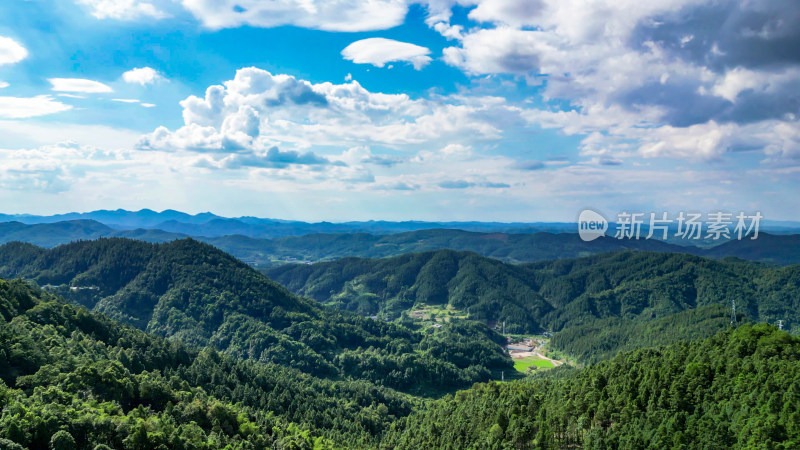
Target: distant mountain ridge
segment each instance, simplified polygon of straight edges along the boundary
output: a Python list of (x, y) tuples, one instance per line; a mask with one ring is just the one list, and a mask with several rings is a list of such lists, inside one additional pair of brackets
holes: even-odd
[(80, 220), (28, 225), (18, 222), (0, 222), (0, 244), (15, 241), (26, 242), (49, 248), (79, 240), (92, 240), (101, 237), (121, 237), (156, 243), (168, 242), (190, 236), (217, 247), (254, 266), (265, 267), (288, 262), (312, 262), (333, 260), (345, 257), (384, 258), (402, 254), (445, 249), (473, 252), (507, 262), (518, 263), (579, 257), (607, 252), (625, 250), (684, 253), (720, 259), (729, 256), (781, 265), (800, 264), (800, 235), (772, 235), (761, 232), (758, 239), (733, 240), (710, 248), (703, 248), (645, 239), (634, 240), (603, 237), (591, 242), (583, 242), (576, 233), (486, 233), (452, 229), (430, 229), (389, 234), (349, 233), (314, 234), (267, 239), (254, 238), (238, 234), (219, 236), (206, 236), (146, 228), (118, 230), (95, 220)]
[[(420, 221), (415, 220), (399, 221), (376, 220), (337, 222), (309, 222), (248, 216), (224, 217), (208, 212), (199, 213), (194, 215), (170, 209), (159, 212), (149, 209), (134, 211), (118, 210), (100, 210), (82, 213), (73, 212), (46, 216), (26, 214), (0, 214), (0, 222), (18, 222), (31, 225), (76, 220), (94, 220), (117, 230), (124, 230), (140, 228), (157, 229), (185, 235), (215, 237), (236, 234), (257, 238), (272, 238), (310, 234), (364, 233), (377, 234), (388, 234), (429, 229), (455, 229), (478, 232), (496, 232), (512, 234), (543, 232), (559, 233), (576, 231), (578, 225), (574, 222), (538, 222)], [(760, 229), (775, 234), (785, 234), (800, 233), (800, 222), (763, 220)], [(615, 226), (613, 220), (609, 225), (612, 235)], [(681, 245), (685, 242), (678, 239), (672, 242)]]
[(464, 222), (388, 221), (352, 221), (339, 223), (325, 222), (312, 223), (308, 222), (246, 216), (229, 218), (206, 212), (193, 215), (169, 209), (159, 212), (148, 209), (134, 211), (118, 210), (101, 210), (83, 213), (70, 213), (47, 216), (22, 214), (0, 214), (0, 222), (18, 222), (30, 225), (79, 220), (93, 220), (119, 230), (142, 228), (155, 228), (180, 234), (211, 237), (238, 234), (261, 238), (270, 238), (286, 236), (296, 236), (314, 233), (348, 233), (363, 232), (377, 234), (383, 234), (437, 228), (451, 228), (475, 231), (494, 232), (574, 231), (575, 223), (533, 223), (513, 222), (509, 223), (468, 221)]

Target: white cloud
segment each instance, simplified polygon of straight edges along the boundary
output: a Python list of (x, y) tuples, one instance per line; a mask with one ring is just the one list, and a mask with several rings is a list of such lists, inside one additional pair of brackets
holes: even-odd
[(11, 64), (18, 62), (24, 59), (28, 56), (28, 51), (18, 42), (8, 37), (0, 36), (0, 65)]
[(100, 19), (135, 20), (143, 18), (162, 19), (170, 16), (155, 6), (152, 2), (139, 0), (78, 0), (78, 3), (89, 7), (93, 16)]
[(461, 47), (448, 47), (443, 50), (445, 62), (474, 75), (498, 73), (526, 74), (537, 71), (540, 66), (539, 55), (549, 50), (548, 37), (545, 33), (538, 31), (519, 30), (506, 27), (493, 29), (482, 29), (463, 36)]
[(749, 90), (758, 93), (777, 93), (790, 84), (798, 85), (800, 78), (800, 67), (785, 68), (778, 71), (757, 71), (751, 70), (741, 67), (737, 67), (726, 72), (722, 78), (718, 79), (711, 89), (713, 94), (726, 99), (731, 102), (736, 102), (739, 95), (743, 92)]
[[(656, 0), (648, 2), (629, 0), (601, 0), (590, 2), (579, 0), (441, 0), (432, 8), (428, 24), (442, 35), (458, 42), (443, 50), (443, 61), (472, 75), (511, 75), (540, 86), (544, 100), (559, 99), (559, 107), (522, 112), (532, 125), (559, 129), (566, 134), (585, 134), (580, 153), (598, 163), (638, 156), (714, 160), (743, 149), (759, 150), (777, 158), (793, 153), (777, 149), (792, 148), (791, 131), (796, 128), (797, 104), (800, 87), (800, 64), (779, 59), (788, 51), (787, 36), (794, 36), (790, 17), (798, 17), (793, 11), (782, 12), (780, 6), (732, 2), (708, 2), (704, 0)], [(467, 8), (469, 19), (483, 24), (468, 30), (455, 29), (442, 9), (452, 8), (456, 2)], [(756, 26), (771, 29), (769, 35), (759, 34), (759, 41), (737, 46), (741, 34)], [(722, 17), (729, 17), (730, 29), (717, 29)], [(756, 22), (744, 21), (743, 17), (759, 18)], [(779, 61), (772, 65), (763, 63), (771, 58)], [(772, 130), (772, 135), (761, 133), (762, 128)], [(696, 17), (691, 23), (682, 19), (688, 16)], [(765, 46), (758, 52), (753, 46)], [(736, 66), (726, 61), (740, 61)]]
[(149, 67), (144, 67), (140, 68), (135, 68), (122, 74), (125, 82), (133, 84), (139, 84), (143, 86), (154, 83), (164, 78), (157, 72), (157, 71)]
[(537, 20), (541, 15), (545, 6), (545, 2), (536, 0), (529, 0), (525, 1), (515, 0), (485, 0), (478, 3), (477, 7), (473, 9), (469, 12), (469, 18), (476, 21), (483, 22), (490, 22), (519, 27), (531, 24)]
[(346, 147), (377, 144), (402, 147), (434, 143), (438, 146), (500, 139), (503, 125), (522, 121), (519, 111), (505, 104), (503, 99), (492, 97), (451, 96), (432, 99), (412, 99), (404, 94), (387, 94), (370, 92), (355, 81), (342, 84), (324, 83), (314, 84), (287, 75), (273, 74), (255, 67), (238, 70), (234, 79), (207, 89), (204, 98), (192, 96), (181, 102), (185, 126), (173, 132), (162, 127), (142, 139), (143, 148), (190, 149), (197, 151), (242, 152), (278, 146), (283, 149), (303, 149), (314, 145)]
[(383, 38), (370, 38), (353, 42), (340, 52), (344, 58), (358, 64), (371, 64), (377, 67), (384, 67), (385, 63), (398, 61), (411, 63), (416, 70), (419, 70), (431, 62), (430, 51), (428, 48), (409, 43)]
[(114, 92), (112, 88), (102, 83), (93, 80), (70, 78), (52, 78), (47, 80), (52, 84), (52, 90), (62, 92), (98, 93), (107, 93)]
[(21, 119), (47, 115), (70, 110), (72, 107), (55, 100), (50, 96), (43, 95), (34, 97), (0, 97), (0, 118), (11, 119)]
[(141, 106), (147, 108), (152, 108), (157, 106), (157, 105), (150, 103), (141, 103)]
[(711, 121), (706, 123), (683, 128), (664, 126), (651, 130), (643, 137), (639, 152), (645, 157), (651, 158), (664, 156), (678, 158), (702, 160), (711, 160), (716, 159), (731, 148), (736, 126), (732, 124), (721, 125)]
[(7, 88), (9, 85), (9, 83), (2, 81), (0, 81), (0, 89)]
[(267, 28), (288, 25), (321, 30), (355, 32), (388, 29), (402, 24), (409, 8), (405, 0), (373, 0), (369, 1), (347, 0), (285, 0), (273, 1), (251, 0), (182, 0), (182, 5), (207, 27), (212, 29), (229, 28), (245, 25)]
[(111, 99), (111, 101), (123, 103), (140, 103), (140, 101), (136, 99)]

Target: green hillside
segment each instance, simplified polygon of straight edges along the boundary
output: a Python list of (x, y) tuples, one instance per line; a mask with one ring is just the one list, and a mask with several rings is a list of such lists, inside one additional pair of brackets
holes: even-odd
[(426, 448), (494, 449), (517, 448), (592, 448), (787, 449), (800, 447), (800, 339), (766, 325), (740, 327), (697, 342), (683, 342), (667, 347), (626, 353), (587, 369), (551, 373), (529, 381), (483, 384), (437, 401), (427, 408), (398, 423), (384, 444), (388, 447), (413, 449)]
[[(163, 244), (154, 244), (122, 239), (101, 239), (79, 242), (45, 250), (22, 244), (10, 244), (0, 247), (0, 277), (23, 277), (112, 318), (158, 335), (196, 346), (208, 345), (232, 355), (261, 362), (281, 364), (319, 377), (360, 379), (410, 392), (432, 394), (492, 379), (495, 373), (513, 367), (495, 334), (479, 323), (454, 324), (429, 332), (416, 331), (397, 324), (365, 318), (355, 314), (320, 306), (315, 302), (298, 297), (243, 263), (215, 248), (189, 239)], [(459, 351), (451, 351), (453, 336), (457, 337)]]
[(669, 343), (676, 340), (708, 336), (730, 324), (730, 303), (736, 302), (740, 320), (775, 322), (782, 318), (787, 328), (800, 328), (800, 266), (772, 267), (732, 259), (716, 260), (676, 253), (620, 252), (522, 265), (512, 265), (466, 252), (436, 251), (377, 260), (348, 258), (332, 262), (307, 265), (286, 265), (265, 270), (265, 274), (299, 294), (332, 306), (365, 314), (379, 314), (388, 319), (407, 317), (422, 306), (439, 305), (465, 314), (471, 319), (494, 323), (506, 322), (506, 330), (511, 333), (555, 332), (551, 346), (587, 362), (605, 359), (622, 350)]
[(93, 449), (98, 444), (127, 449), (169, 448), (173, 449), (228, 448), (327, 448), (331, 446), (374, 446), (389, 424), (412, 411), (418, 400), (363, 381), (331, 381), (315, 378), (288, 367), (244, 361), (209, 349), (197, 350), (177, 342), (154, 336), (59, 300), (20, 281), (0, 281), (0, 449), (17, 449), (10, 441), (31, 448), (51, 448), (53, 440), (74, 441), (74, 445), (60, 448)]
[[(415, 329), (328, 308), (294, 295), (241, 262), (209, 246), (190, 240), (158, 245), (121, 239), (100, 239), (46, 250), (18, 242), (0, 247), (0, 269), (48, 285), (44, 291), (21, 280), (0, 280), (0, 448), (148, 449), (375, 448), (795, 448), (800, 442), (800, 339), (766, 325), (730, 327), (726, 300), (742, 298), (739, 322), (785, 312), (798, 290), (797, 267), (766, 267), (736, 260), (714, 261), (685, 255), (627, 252), (517, 266), (471, 254), (447, 251), (403, 256), (397, 259), (337, 261), (354, 274), (375, 275), (368, 285), (392, 289), (414, 280), (407, 294), (430, 301), (461, 294), (459, 307), (490, 302), (463, 293), (529, 292), (551, 305), (549, 310), (525, 309), (525, 295), (509, 295), (506, 301), (543, 324), (566, 323), (550, 343), (589, 360), (611, 358), (581, 370), (563, 366), (516, 381), (486, 383), (502, 369), (508, 379), (514, 368), (500, 348), (503, 338), (475, 321), (455, 320), (439, 328)], [(303, 266), (321, 280), (334, 277), (336, 267)], [(63, 300), (50, 292), (61, 292), (105, 315)], [(614, 355), (622, 349), (656, 346)]]

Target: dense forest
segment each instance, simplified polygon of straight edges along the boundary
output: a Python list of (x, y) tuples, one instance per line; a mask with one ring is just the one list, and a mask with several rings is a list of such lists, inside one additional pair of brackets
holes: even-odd
[(167, 340), (121, 324), (79, 306), (69, 304), (22, 281), (0, 282), (0, 449), (17, 448), (8, 441), (32, 448), (93, 448), (97, 444), (126, 449), (179, 448), (268, 448), (325, 448), (335, 443), (373, 446), (391, 422), (411, 412), (419, 400), (367, 382), (341, 380), (333, 381), (316, 378), (285, 366), (245, 361), (207, 348), (198, 350), (173, 340)]
[(555, 332), (553, 347), (589, 362), (606, 359), (621, 350), (673, 342), (677, 340), (709, 336), (729, 324), (731, 303), (736, 301), (739, 320), (775, 322), (781, 318), (787, 328), (800, 328), (800, 266), (777, 267), (745, 262), (734, 258), (715, 260), (684, 254), (628, 251), (521, 265), (511, 265), (472, 253), (443, 250), (376, 260), (353, 258), (309, 265), (286, 265), (264, 270), (267, 275), (295, 292), (332, 306), (365, 314), (378, 314), (390, 320), (405, 316), (418, 305), (446, 305), (467, 314), (470, 319), (486, 322), (506, 322), (506, 330), (513, 333)]
[[(211, 246), (188, 239), (159, 245), (123, 239), (100, 239), (46, 249), (23, 243), (0, 245), (0, 278), (23, 278), (0, 283), (0, 448), (70, 449), (231, 448), (634, 448), (651, 447), (728, 448), (794, 448), (800, 438), (800, 340), (766, 325), (731, 327), (728, 302), (734, 298), (739, 306), (738, 324), (781, 317), (793, 327), (800, 280), (797, 266), (775, 267), (728, 259), (717, 261), (688, 255), (629, 251), (514, 266), (466, 252), (438, 251), (381, 260), (348, 259), (332, 263), (283, 267), (275, 276), (313, 300), (300, 297), (245, 264)], [(510, 379), (514, 369), (502, 346), (506, 340), (483, 324), (497, 311), (497, 319), (529, 321), (535, 328), (556, 330), (550, 344), (587, 362), (606, 360), (582, 369), (562, 367), (514, 381), (496, 382), (501, 371)], [(468, 315), (432, 328), (411, 320), (387, 321), (363, 317), (364, 307), (401, 315), (419, 302), (446, 304)], [(316, 298), (341, 309), (318, 304)]]
[(11, 243), (0, 247), (0, 277), (21, 277), (30, 279), (49, 290), (126, 324), (194, 346), (209, 346), (241, 358), (284, 365), (318, 377), (359, 379), (417, 394), (434, 394), (494, 378), (513, 365), (501, 347), (502, 339), (484, 325), (474, 322), (451, 324), (440, 329), (414, 330), (398, 324), (366, 318), (353, 313), (328, 308), (296, 296), (247, 265), (211, 246), (189, 239), (163, 244), (153, 244), (123, 239), (101, 239), (74, 243), (45, 251), (29, 244)]
[(725, 331), (705, 340), (677, 343), (670, 346), (624, 353), (610, 360), (585, 369), (573, 370), (518, 382), (482, 384), (440, 400), (396, 424), (384, 443), (387, 447), (415, 449), (424, 448), (495, 449), (518, 448), (660, 448), (724, 449), (737, 448), (791, 449), (800, 447), (800, 339), (764, 324)]
[(796, 448), (800, 443), (800, 340), (770, 326), (758, 325), (723, 331), (709, 339), (626, 353), (585, 369), (561, 369), (515, 382), (481, 384), (435, 401), (420, 399), (363, 381), (323, 380), (280, 365), (243, 360), (208, 348), (199, 349), (149, 334), (61, 300), (22, 281), (0, 282), (0, 448), (68, 449), (335, 448), (648, 448)]

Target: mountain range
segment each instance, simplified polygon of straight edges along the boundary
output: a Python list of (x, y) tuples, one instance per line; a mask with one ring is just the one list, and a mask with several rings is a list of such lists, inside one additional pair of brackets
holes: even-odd
[[(23, 278), (0, 282), (0, 448), (23, 448), (427, 448), (646, 447), (646, 443), (707, 448), (767, 446), (790, 448), (799, 442), (798, 339), (769, 325), (747, 323), (784, 317), (788, 329), (797, 327), (799, 265), (783, 267), (728, 258), (714, 260), (687, 254), (630, 250), (524, 264), (510, 264), (468, 252), (441, 250), (377, 259), (350, 258), (311, 265), (287, 265), (265, 270), (300, 296), (213, 246), (187, 238), (159, 244), (119, 238), (103, 238), (44, 248), (16, 241), (0, 246), (0, 278)], [(515, 331), (554, 330), (551, 346), (590, 365), (580, 370), (564, 366), (513, 382), (515, 370), (503, 347), (507, 341), (481, 321), (504, 320)], [(406, 315), (424, 303), (452, 315), (434, 327)], [(730, 324), (729, 301), (737, 301), (736, 324)], [(381, 314), (377, 321), (361, 314)]]
[[(583, 242), (576, 233), (553, 233), (545, 232), (514, 234), (473, 232), (453, 229), (430, 229), (416, 231), (378, 235), (363, 233), (311, 234), (271, 239), (260, 239), (239, 235), (229, 235), (216, 237), (194, 236), (197, 240), (213, 245), (254, 266), (265, 267), (288, 262), (308, 262), (332, 260), (344, 257), (384, 258), (409, 253), (445, 249), (473, 252), (507, 262), (517, 263), (584, 256), (612, 251), (633, 250), (686, 253), (720, 259), (729, 256), (782, 265), (800, 263), (800, 235), (773, 235), (761, 232), (756, 240), (733, 240), (708, 248), (703, 248), (645, 239), (634, 240), (603, 237), (590, 242)], [(122, 237), (157, 243), (167, 242), (188, 237), (188, 235), (155, 229), (118, 230), (93, 220), (75, 220), (31, 225), (15, 222), (0, 223), (0, 243), (18, 241), (27, 242), (46, 248), (80, 240), (89, 240), (101, 237)]]
[[(313, 234), (364, 233), (379, 235), (433, 229), (453, 229), (476, 232), (517, 234), (543, 232), (560, 233), (577, 231), (577, 224), (573, 222), (520, 222), (440, 221), (436, 222), (418, 221), (387, 221), (379, 220), (339, 222), (308, 222), (244, 216), (229, 218), (206, 212), (193, 215), (169, 209), (159, 212), (148, 209), (133, 211), (118, 209), (79, 213), (75, 212), (45, 216), (24, 214), (0, 214), (0, 222), (18, 222), (31, 225), (79, 220), (92, 220), (106, 225), (115, 230), (128, 230), (140, 228), (155, 229), (184, 235), (214, 237), (238, 234), (255, 238), (272, 238)], [(775, 234), (789, 234), (800, 233), (800, 222), (763, 220), (760, 225), (761, 230)], [(701, 243), (703, 247), (717, 244), (711, 240), (695, 240), (693, 244)], [(687, 242), (670, 237), (668, 241), (681, 245)], [(613, 236), (616, 224), (611, 220), (609, 231)]]

